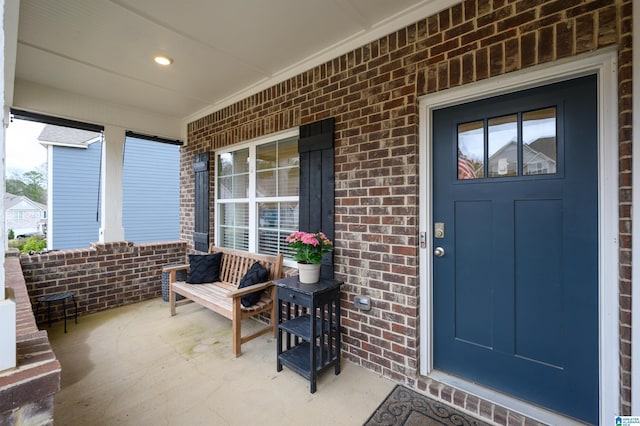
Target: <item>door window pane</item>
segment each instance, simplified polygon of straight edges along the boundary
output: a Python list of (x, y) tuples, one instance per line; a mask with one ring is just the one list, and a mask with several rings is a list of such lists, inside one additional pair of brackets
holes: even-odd
[(556, 174), (557, 154), (556, 121), (556, 107), (548, 108), (524, 113), (522, 120), (523, 156), (523, 175), (549, 174)]
[(464, 123), (458, 125), (457, 168), (458, 172), (457, 175), (459, 180), (470, 179), (475, 179), (484, 177), (484, 126), (483, 121), (475, 121), (477, 122)]
[(518, 176), (518, 118), (516, 114), (489, 119), (488, 122), (489, 177), (497, 177)]

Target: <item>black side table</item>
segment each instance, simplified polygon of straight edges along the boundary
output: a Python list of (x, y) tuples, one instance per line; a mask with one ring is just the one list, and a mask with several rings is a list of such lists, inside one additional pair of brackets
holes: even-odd
[(71, 298), (75, 309), (75, 322), (77, 325), (77, 318), (78, 314), (77, 309), (77, 303), (75, 299), (73, 291), (69, 291), (65, 292), (59, 293), (44, 296), (37, 298), (36, 316), (37, 319), (41, 303), (47, 303), (48, 326), (51, 327), (51, 303), (57, 301), (62, 300), (63, 304), (64, 326), (64, 333), (67, 333), (67, 311), (66, 300)]
[(277, 371), (281, 372), (283, 364), (310, 381), (310, 392), (315, 393), (318, 374), (333, 366), (337, 376), (340, 372), (341, 347), (340, 332), (340, 287), (343, 282), (335, 280), (322, 279), (316, 284), (304, 284), (299, 282), (298, 275), (274, 281), (277, 288), (278, 318), (277, 351)]

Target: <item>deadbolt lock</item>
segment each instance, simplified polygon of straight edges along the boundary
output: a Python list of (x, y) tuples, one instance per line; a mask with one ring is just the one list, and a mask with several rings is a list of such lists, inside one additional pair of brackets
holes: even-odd
[(434, 225), (434, 238), (438, 238), (440, 239), (445, 237), (445, 224), (442, 222), (435, 222)]

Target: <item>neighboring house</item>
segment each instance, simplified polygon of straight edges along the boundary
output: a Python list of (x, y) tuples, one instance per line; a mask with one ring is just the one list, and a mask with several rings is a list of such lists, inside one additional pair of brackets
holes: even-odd
[[(46, 125), (39, 137), (40, 142), (48, 148), (49, 207), (48, 249), (65, 249), (87, 247), (90, 243), (99, 241), (101, 207), (100, 203), (102, 134), (59, 126)], [(126, 239), (135, 242), (165, 241), (178, 239), (179, 207), (179, 146), (127, 137), (125, 146), (123, 178), (123, 221)]]
[[(489, 157), (489, 177), (510, 176), (517, 176), (518, 172), (518, 145), (516, 141), (511, 141), (496, 151), (493, 155)], [(523, 175), (552, 174), (556, 172), (556, 160), (535, 149), (536, 142), (529, 144), (522, 144), (522, 157), (523, 167), (522, 171)], [(554, 146), (555, 148), (555, 140), (553, 140)]]
[(40, 233), (45, 234), (45, 226), (47, 214), (47, 206), (32, 200), (25, 196), (21, 196), (5, 193), (4, 199), (5, 213), (5, 229), (9, 230), (13, 230), (15, 236), (33, 233)]

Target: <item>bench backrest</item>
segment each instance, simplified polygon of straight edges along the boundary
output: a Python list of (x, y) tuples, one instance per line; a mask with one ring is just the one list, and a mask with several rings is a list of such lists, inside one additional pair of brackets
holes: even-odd
[(222, 248), (211, 245), (209, 248), (209, 253), (223, 252), (220, 270), (220, 278), (222, 282), (230, 284), (237, 287), (243, 277), (251, 266), (257, 261), (266, 269), (269, 271), (269, 280), (280, 279), (282, 275), (283, 263), (283, 255), (279, 254), (275, 256), (253, 253), (225, 248)]

